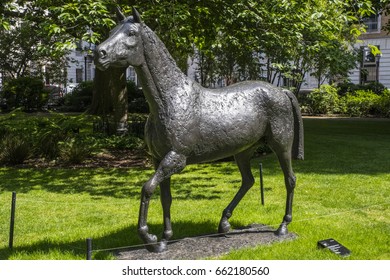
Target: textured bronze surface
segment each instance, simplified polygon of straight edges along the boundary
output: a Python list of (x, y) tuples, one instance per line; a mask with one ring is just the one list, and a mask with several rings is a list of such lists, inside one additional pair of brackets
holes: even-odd
[[(296, 180), (291, 165), (291, 158), (303, 159), (303, 125), (298, 103), (295, 97), (291, 92), (260, 81), (249, 81), (238, 83), (228, 87), (217, 89), (204, 88), (181, 72), (164, 45), (152, 30), (143, 22), (137, 11), (133, 8), (133, 16), (123, 19), (119, 25), (111, 31), (109, 38), (97, 47), (95, 58), (96, 66), (103, 70), (113, 67), (133, 66), (141, 82), (150, 110), (145, 130), (145, 140), (156, 166), (156, 173), (143, 185), (139, 217), (138, 232), (150, 251), (159, 252), (166, 248), (167, 241), (173, 235), (170, 218), (170, 207), (172, 200), (170, 189), (170, 176), (184, 169), (187, 164), (216, 160), (229, 156), (234, 156), (242, 176), (242, 184), (236, 195), (223, 212), (219, 227), (221, 233), (229, 231), (230, 227), (228, 220), (239, 202), (254, 183), (250, 167), (250, 160), (255, 149), (264, 142), (277, 154), (284, 175), (287, 192), (286, 212), (277, 234), (287, 234), (287, 225), (292, 221), (292, 199)], [(147, 215), (150, 198), (159, 184), (164, 215), (164, 233), (161, 241), (157, 243), (157, 237), (149, 233), (147, 222)]]

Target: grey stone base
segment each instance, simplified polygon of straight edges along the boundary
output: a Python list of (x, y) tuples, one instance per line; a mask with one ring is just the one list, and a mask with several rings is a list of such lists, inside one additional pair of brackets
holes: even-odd
[(293, 233), (289, 233), (283, 236), (275, 236), (275, 229), (265, 225), (253, 224), (241, 229), (236, 229), (224, 235), (209, 235), (193, 237), (169, 242), (167, 251), (160, 253), (151, 253), (144, 249), (140, 249), (128, 251), (121, 251), (116, 253), (116, 257), (121, 260), (189, 260), (202, 259), (216, 257), (226, 254), (232, 250), (253, 247), (259, 245), (270, 244), (276, 242), (281, 242), (287, 240), (295, 239), (297, 235)]

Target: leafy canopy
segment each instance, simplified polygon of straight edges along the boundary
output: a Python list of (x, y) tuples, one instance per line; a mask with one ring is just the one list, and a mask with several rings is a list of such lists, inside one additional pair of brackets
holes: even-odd
[[(40, 45), (40, 51), (51, 53), (60, 53), (75, 46), (75, 42), (80, 39), (96, 44), (108, 37), (108, 32), (115, 24), (114, 6), (118, 5), (128, 14), (132, 5), (138, 8), (145, 22), (156, 31), (183, 69), (186, 69), (188, 56), (199, 55), (204, 64), (200, 66), (205, 81), (216, 75), (235, 80), (262, 78), (272, 82), (277, 78), (290, 78), (299, 84), (307, 71), (316, 69), (318, 76), (339, 74), (342, 69), (332, 69), (335, 60), (350, 61), (352, 55), (350, 47), (362, 32), (361, 19), (388, 2), (383, 0), (311, 0), (307, 1), (295, 0), (266, 0), (262, 1), (248, 0), (221, 0), (199, 1), (177, 0), (173, 1), (151, 0), (147, 1), (97, 0), (53, 0), (19, 1), (6, 0), (0, 10), (0, 26), (3, 30), (12, 28), (14, 17), (22, 18), (34, 23), (41, 32), (40, 36), (56, 39), (52, 43)], [(24, 9), (17, 8), (16, 3)], [(320, 64), (323, 69), (318, 70)]]

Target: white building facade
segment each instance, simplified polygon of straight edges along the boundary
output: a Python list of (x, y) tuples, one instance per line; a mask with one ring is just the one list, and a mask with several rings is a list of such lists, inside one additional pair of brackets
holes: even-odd
[[(382, 30), (382, 28), (389, 20), (389, 16), (383, 15), (371, 16), (366, 22), (367, 26), (367, 32), (360, 37), (360, 42), (355, 47), (362, 49), (363, 53), (362, 60), (359, 67), (353, 70), (349, 76), (352, 83), (356, 84), (360, 84), (368, 82), (379, 82), (388, 88), (390, 88), (390, 36), (387, 32)], [(375, 46), (380, 50), (381, 54), (376, 56), (373, 55), (370, 51), (370, 46)]]

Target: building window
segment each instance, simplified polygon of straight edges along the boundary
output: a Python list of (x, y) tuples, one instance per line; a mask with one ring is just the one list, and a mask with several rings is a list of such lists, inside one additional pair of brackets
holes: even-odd
[[(361, 84), (378, 81), (379, 77), (379, 64), (380, 62), (379, 57), (374, 56), (374, 55), (371, 50), (370, 47), (364, 46), (365, 47), (361, 47), (362, 56), (361, 67), (360, 76), (360, 80)], [(378, 48), (379, 50), (379, 46), (375, 46)]]
[(76, 48), (75, 50), (76, 56), (82, 56), (83, 54), (83, 42), (80, 40), (76, 42)]
[(130, 66), (127, 70), (127, 79), (132, 81), (136, 83), (136, 74), (134, 68)]
[(375, 15), (371, 15), (371, 16), (364, 19), (363, 22), (366, 26), (366, 33), (371, 33), (380, 32), (380, 15), (373, 14)]
[(76, 83), (80, 83), (83, 82), (83, 68), (77, 68), (76, 71)]

